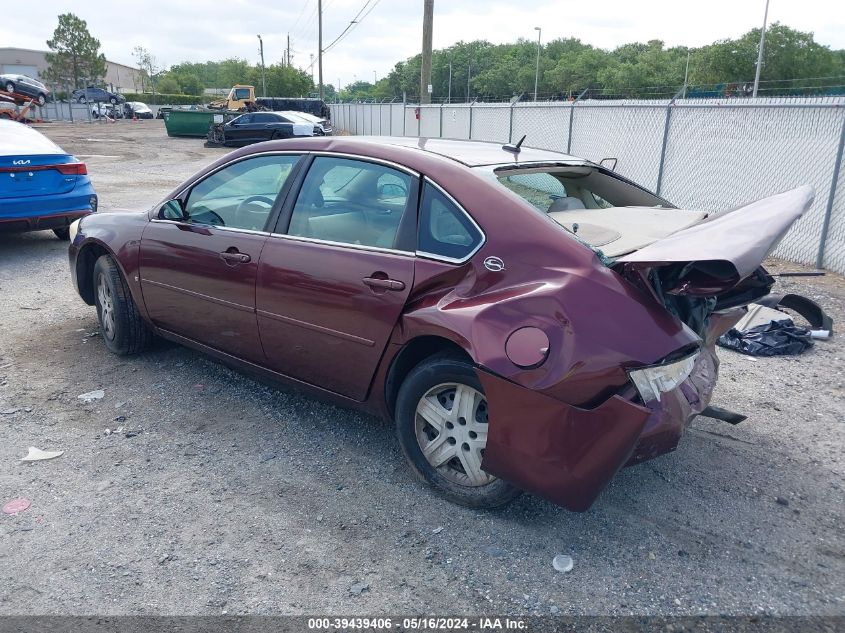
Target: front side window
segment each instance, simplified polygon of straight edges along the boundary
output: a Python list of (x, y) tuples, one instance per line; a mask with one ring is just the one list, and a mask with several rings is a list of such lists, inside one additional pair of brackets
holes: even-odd
[[(413, 203), (411, 194), (413, 178), (408, 174), (380, 164), (342, 158), (316, 157), (307, 175), (294, 207), (288, 234), (339, 243), (386, 248), (399, 248), (398, 240), (400, 223)], [(388, 182), (391, 187), (386, 196), (385, 189)]]
[(277, 197), (300, 156), (288, 155), (272, 155), (252, 158), (234, 163), (212, 174), (193, 187), (184, 205), (184, 219), (189, 222), (240, 229), (264, 230), (266, 224)]
[(418, 253), (425, 255), (430, 255), (460, 261), (470, 256), (483, 242), (483, 235), (466, 214), (457, 207), (453, 201), (438, 189), (427, 182), (423, 189), (418, 232)]

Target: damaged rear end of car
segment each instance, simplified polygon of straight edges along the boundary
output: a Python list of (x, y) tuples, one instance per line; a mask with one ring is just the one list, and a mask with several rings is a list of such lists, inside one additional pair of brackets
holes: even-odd
[[(524, 328), (536, 328), (548, 335), (548, 362), (528, 370), (508, 365), (507, 354), (482, 351), (513, 334), (506, 331), (480, 333), (482, 318), (468, 336), (489, 405), (489, 428), (483, 466), (486, 471), (574, 511), (587, 510), (619, 469), (674, 450), (689, 423), (708, 407), (719, 374), (714, 342), (743, 316), (746, 305), (769, 293), (774, 282), (761, 263), (812, 202), (813, 190), (803, 187), (721, 214), (702, 214), (681, 228), (647, 241), (629, 252), (610, 256), (558, 218), (550, 217), (579, 249), (561, 249), (555, 264), (541, 264), (542, 255), (528, 255), (544, 267), (544, 281), (521, 294), (488, 299), (473, 298), (486, 306), (484, 322), (504, 314)], [(600, 223), (602, 204), (616, 212), (625, 206), (598, 198), (592, 235), (607, 235)], [(569, 264), (566, 256), (590, 248), (590, 265), (578, 256)], [(509, 287), (522, 287), (518, 266), (513, 266)], [(630, 213), (644, 208), (643, 197), (637, 194)], [(551, 205), (560, 208), (561, 195), (550, 192)], [(657, 212), (686, 212), (657, 204)], [(510, 188), (530, 204), (538, 204)]]

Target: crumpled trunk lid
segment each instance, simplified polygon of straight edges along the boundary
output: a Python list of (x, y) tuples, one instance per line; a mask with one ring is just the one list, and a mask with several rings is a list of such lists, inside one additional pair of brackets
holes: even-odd
[(729, 212), (710, 217), (696, 225), (680, 231), (614, 261), (613, 268), (636, 285), (650, 293), (670, 311), (699, 334), (703, 333), (707, 318), (713, 312), (746, 305), (769, 293), (775, 280), (762, 268), (762, 262), (771, 253), (791, 227), (812, 204), (814, 193), (811, 187), (805, 186), (763, 199)]
[(619, 258), (616, 262), (651, 267), (662, 267), (673, 264), (683, 264), (687, 271), (677, 279), (679, 286), (665, 290), (680, 294), (709, 295), (732, 287), (753, 274), (790, 228), (812, 204), (814, 193), (812, 187), (805, 186), (757, 201), (729, 212), (711, 216), (700, 223), (682, 230), (632, 253)]

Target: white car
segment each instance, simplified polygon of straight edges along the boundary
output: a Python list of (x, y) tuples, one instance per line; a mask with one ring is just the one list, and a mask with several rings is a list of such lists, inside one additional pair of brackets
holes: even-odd
[(24, 75), (10, 74), (2, 74), (0, 77), (0, 88), (6, 92), (12, 93), (21, 94), (34, 98), (39, 105), (45, 105), (47, 98), (50, 94), (50, 90), (42, 83), (35, 79)]
[(107, 117), (112, 119), (121, 118), (124, 116), (122, 107), (117, 107), (111, 104), (98, 103), (91, 106), (91, 110), (93, 118)]
[(153, 112), (147, 105), (142, 102), (127, 102), (124, 106), (124, 114), (129, 118), (135, 117), (139, 119), (151, 119), (155, 118)]
[(295, 116), (306, 121), (310, 122), (319, 128), (322, 135), (333, 135), (333, 129), (330, 120), (326, 119), (322, 119), (312, 114), (298, 111), (285, 111), (281, 114), (292, 116)]

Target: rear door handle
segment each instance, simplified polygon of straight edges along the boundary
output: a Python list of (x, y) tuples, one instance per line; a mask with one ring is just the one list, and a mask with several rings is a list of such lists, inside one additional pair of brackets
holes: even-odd
[(366, 277), (362, 279), (364, 284), (374, 289), (400, 291), (405, 289), (405, 285), (402, 281), (391, 279), (386, 279), (371, 277)]
[(251, 261), (250, 255), (242, 253), (236, 251), (234, 252), (225, 251), (220, 253), (221, 258), (228, 263), (236, 264), (243, 263), (247, 263)]

